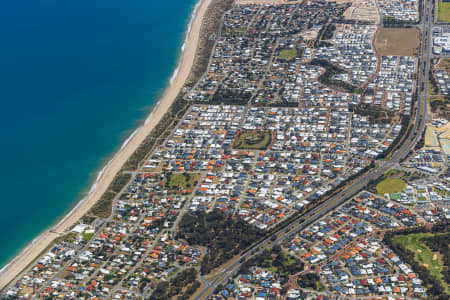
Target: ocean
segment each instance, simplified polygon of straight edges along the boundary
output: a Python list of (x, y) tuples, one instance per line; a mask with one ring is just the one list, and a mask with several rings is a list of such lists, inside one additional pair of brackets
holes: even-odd
[(62, 217), (86, 194), (99, 171), (126, 139), (145, 119), (169, 82), (178, 62), (190, 18), (197, 0), (173, 0), (169, 1), (139, 0), (120, 1), (116, 0), (82, 0), (72, 1), (50, 0), (19, 0), (15, 1), (3, 1), (0, 11), (0, 141), (0, 165), (2, 169), (0, 177), (0, 245), (0, 269), (34, 238)]

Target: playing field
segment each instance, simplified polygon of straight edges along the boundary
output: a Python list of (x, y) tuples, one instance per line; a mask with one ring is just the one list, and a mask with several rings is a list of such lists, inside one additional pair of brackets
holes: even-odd
[(444, 22), (450, 22), (450, 2), (439, 2), (438, 9), (438, 20)]
[(396, 178), (387, 178), (382, 181), (376, 186), (377, 193), (382, 196), (385, 194), (388, 194), (402, 192), (406, 187), (406, 183), (402, 179)]
[(297, 57), (297, 51), (294, 47), (294, 49), (284, 49), (280, 51), (280, 55), (279, 58), (282, 59), (289, 61)]

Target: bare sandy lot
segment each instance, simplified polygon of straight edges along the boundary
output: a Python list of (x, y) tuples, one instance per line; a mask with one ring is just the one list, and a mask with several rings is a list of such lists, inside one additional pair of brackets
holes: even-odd
[(382, 28), (378, 33), (375, 39), (375, 46), (377, 50), (380, 55), (412, 56), (416, 55), (418, 54), (419, 42), (420, 34), (418, 29), (414, 28)]
[(440, 58), (438, 64), (436, 64), (435, 68), (438, 69), (446, 71), (449, 71), (450, 69), (450, 59), (448, 58)]
[(345, 19), (350, 20), (368, 21), (378, 25), (380, 21), (380, 17), (374, 0), (356, 0), (352, 2), (352, 6), (347, 9), (344, 14)]
[(353, 20), (368, 21), (378, 25), (379, 22), (379, 16), (377, 10), (373, 8), (365, 8), (351, 7), (347, 9), (348, 10), (344, 13), (344, 17), (347, 19)]

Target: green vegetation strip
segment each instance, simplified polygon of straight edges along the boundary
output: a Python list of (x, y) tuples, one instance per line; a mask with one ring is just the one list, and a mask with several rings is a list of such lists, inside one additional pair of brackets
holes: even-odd
[(111, 215), (112, 211), (112, 205), (114, 199), (122, 189), (131, 179), (132, 175), (128, 173), (124, 174), (125, 173), (118, 173), (115, 177), (104, 194), (101, 197), (97, 203), (91, 208), (90, 213), (98, 217), (103, 218), (107, 218)]

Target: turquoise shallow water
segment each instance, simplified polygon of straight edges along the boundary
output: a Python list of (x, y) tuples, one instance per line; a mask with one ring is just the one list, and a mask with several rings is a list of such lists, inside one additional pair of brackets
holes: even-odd
[(175, 68), (189, 19), (195, 4), (196, 0), (173, 0), (169, 1), (139, 0), (122, 1), (114, 0), (83, 0), (71, 1), (49, 0), (19, 0), (15, 1), (3, 1), (0, 11), (0, 128), (0, 165), (2, 169), (0, 174), (0, 231), (0, 267), (4, 265), (37, 235), (64, 215), (86, 192), (99, 169), (147, 115), (166, 85)]

